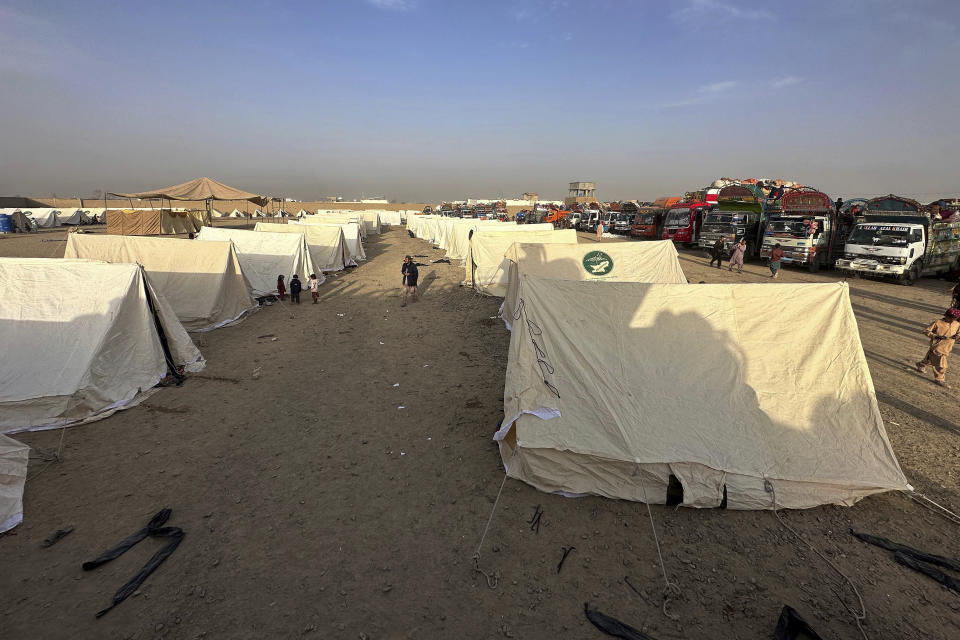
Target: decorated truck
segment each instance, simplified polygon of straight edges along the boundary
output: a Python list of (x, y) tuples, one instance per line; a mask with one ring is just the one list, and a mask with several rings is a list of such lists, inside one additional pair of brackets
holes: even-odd
[(769, 257), (776, 244), (780, 244), (784, 254), (782, 263), (807, 267), (813, 273), (824, 267), (831, 267), (849, 231), (849, 225), (838, 225), (834, 204), (826, 194), (808, 187), (786, 190), (776, 204), (767, 208), (761, 255), (765, 259)]
[(960, 221), (945, 220), (931, 217), (930, 213), (924, 212), (916, 201), (891, 194), (867, 201), (864, 212), (846, 241), (843, 256), (835, 262), (838, 270), (861, 276), (893, 278), (908, 286), (924, 275), (945, 274), (960, 267)]
[(652, 207), (637, 207), (637, 213), (630, 231), (630, 235), (636, 238), (657, 240), (661, 238), (665, 218), (669, 208), (682, 199), (678, 197), (663, 197), (656, 200)]
[(754, 184), (737, 184), (723, 187), (718, 190), (714, 207), (705, 217), (699, 239), (699, 246), (703, 248), (711, 248), (720, 237), (724, 238), (725, 255), (730, 255), (734, 245), (744, 238), (747, 242), (746, 257), (755, 256), (762, 242), (762, 232), (763, 192)]

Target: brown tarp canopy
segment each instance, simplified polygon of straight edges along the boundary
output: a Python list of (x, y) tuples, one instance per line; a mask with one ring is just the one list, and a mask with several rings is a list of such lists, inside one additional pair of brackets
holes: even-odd
[(129, 198), (135, 198), (146, 199), (159, 198), (171, 200), (246, 200), (261, 206), (267, 204), (268, 198), (234, 188), (206, 177), (202, 177), (188, 182), (160, 189), (138, 193), (112, 193), (111, 195)]
[(185, 234), (198, 231), (205, 225), (210, 225), (209, 213), (202, 211), (193, 211), (185, 212), (156, 209), (154, 210), (106, 210), (105, 215), (108, 235), (160, 235)]

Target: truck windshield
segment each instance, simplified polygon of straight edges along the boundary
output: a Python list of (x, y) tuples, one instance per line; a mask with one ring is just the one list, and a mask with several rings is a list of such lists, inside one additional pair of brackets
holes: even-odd
[(637, 221), (639, 224), (650, 225), (655, 224), (656, 214), (645, 214), (645, 215), (638, 217)]
[(689, 226), (691, 218), (689, 208), (672, 209), (668, 214), (665, 222), (665, 226), (672, 227), (684, 227)]
[(776, 234), (781, 233), (796, 235), (805, 235), (806, 228), (802, 220), (786, 220), (774, 219), (769, 222), (767, 232)]
[(847, 243), (854, 244), (880, 246), (907, 246), (909, 237), (909, 228), (905, 227), (894, 227), (886, 225), (858, 225), (847, 240)]
[(704, 225), (715, 224), (725, 224), (729, 225), (738, 221), (738, 216), (730, 213), (713, 213), (706, 216), (704, 220)]

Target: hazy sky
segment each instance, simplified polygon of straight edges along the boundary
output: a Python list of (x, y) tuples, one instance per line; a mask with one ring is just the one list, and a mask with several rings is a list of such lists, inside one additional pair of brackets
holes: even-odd
[(561, 198), (570, 180), (595, 180), (602, 199), (653, 198), (704, 186), (718, 177), (782, 177), (811, 184), (837, 197), (895, 192), (927, 201), (960, 191), (960, 1), (847, 0), (760, 2), (741, 0), (471, 0), (363, 0), (184, 2), (0, 1), (0, 195), (88, 195), (95, 189), (131, 191), (163, 186), (206, 175), (249, 191), (309, 199), (324, 195), (382, 194), (393, 199), (426, 202), (465, 197), (515, 197), (526, 190)]

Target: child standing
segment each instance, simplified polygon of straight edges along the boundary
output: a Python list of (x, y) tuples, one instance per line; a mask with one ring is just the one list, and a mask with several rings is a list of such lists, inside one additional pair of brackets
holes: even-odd
[(960, 333), (960, 310), (952, 307), (946, 310), (943, 318), (932, 323), (924, 329), (924, 334), (930, 338), (930, 346), (926, 355), (922, 361), (916, 363), (917, 370), (921, 373), (925, 373), (927, 364), (933, 365), (935, 381), (938, 385), (949, 388), (945, 380), (945, 372), (947, 368), (947, 357), (950, 353)]
[(300, 304), (300, 293), (302, 289), (302, 282), (298, 279), (298, 275), (294, 274), (290, 282), (290, 289), (291, 301), (297, 304)]
[(319, 281), (314, 273), (309, 276), (307, 284), (312, 296), (313, 304), (318, 304), (319, 293), (318, 289), (319, 285)]
[(404, 259), (401, 269), (402, 277), (402, 306), (406, 306), (408, 294), (411, 294), (415, 303), (417, 299), (418, 270), (416, 265), (412, 260), (411, 256), (407, 255)]
[(279, 274), (277, 284), (277, 289), (279, 297), (281, 301), (285, 299), (286, 287), (284, 281), (284, 276)]

